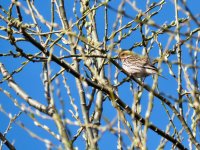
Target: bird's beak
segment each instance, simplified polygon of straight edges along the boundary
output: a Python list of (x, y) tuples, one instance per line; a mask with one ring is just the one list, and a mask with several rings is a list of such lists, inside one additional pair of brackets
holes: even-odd
[(120, 57), (119, 56), (122, 51), (121, 49), (119, 50), (114, 51), (117, 53), (118, 53), (117, 58), (120, 59)]

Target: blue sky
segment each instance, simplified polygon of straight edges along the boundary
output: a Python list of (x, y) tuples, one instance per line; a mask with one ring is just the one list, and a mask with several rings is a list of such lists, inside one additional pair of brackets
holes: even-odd
[[(23, 112), (16, 121), (17, 122), (12, 124), (12, 128), (6, 136), (13, 143), (17, 149), (46, 149), (45, 145), (41, 142), (33, 138), (18, 125), (21, 123), (44, 139), (47, 139), (58, 146), (60, 142), (51, 136), (46, 132), (40, 128), (35, 126), (27, 113)], [(41, 103), (46, 104), (46, 101), (44, 95), (44, 90), (41, 78), (42, 66), (40, 63), (35, 63), (29, 62), (20, 73), (14, 74), (14, 80), (33, 98), (40, 101)], [(162, 74), (168, 79), (159, 78), (158, 85), (160, 91), (177, 98), (177, 83), (174, 78), (170, 76), (168, 68), (166, 64), (162, 64)], [(150, 121), (164, 131), (167, 123), (168, 124), (169, 120), (161, 102), (156, 98), (154, 98), (154, 105)], [(152, 19), (160, 26), (165, 23), (168, 24), (175, 19), (174, 10), (174, 6), (171, 1), (167, 0), (161, 11)], [(102, 149), (106, 148), (111, 150), (117, 149), (117, 137), (109, 132), (105, 132), (99, 142), (99, 148)], [(21, 66), (22, 62), (26, 61), (24, 58), (0, 57), (0, 62), (2, 62), (10, 73)], [(6, 112), (12, 114), (12, 116), (16, 114), (20, 111), (7, 96), (0, 91), (0, 104)], [(55, 87), (55, 98), (57, 101), (57, 105), (59, 105), (59, 99), (56, 95), (56, 90), (61, 89), (61, 95), (65, 101), (66, 109), (66, 114), (68, 118), (72, 119), (71, 115), (67, 109), (72, 109), (70, 105), (69, 98), (63, 85), (62, 84), (62, 77), (58, 77), (61, 84), (59, 88), (54, 81), (53, 85)], [(125, 103), (131, 106), (133, 102), (133, 96), (130, 90), (130, 83), (124, 83), (119, 89), (119, 96)], [(97, 9), (96, 19), (97, 17), (97, 32), (99, 36), (99, 41), (102, 42), (104, 37), (104, 7)], [(139, 31), (136, 31), (120, 43), (120, 48), (125, 49), (129, 49), (136, 42), (141, 42), (141, 36)], [(50, 20), (50, 1), (41, 1), (35, 0), (35, 5), (46, 20)], [(108, 99), (103, 103), (103, 118), (107, 118), (111, 121), (116, 118), (117, 112), (113, 107)], [(149, 150), (156, 149), (160, 141), (161, 137), (149, 129), (147, 146)], [(76, 90), (74, 77), (68, 73), (64, 73), (70, 86), (74, 99), (79, 99), (77, 90)], [(108, 9), (108, 36), (112, 32), (114, 23), (116, 19), (116, 12)], [(8, 126), (9, 118), (4, 113), (0, 112), (0, 132), (4, 132)], [(11, 44), (0, 38), (1, 53), (7, 53), (10, 51), (15, 51), (15, 48), (10, 45)], [(141, 100), (142, 109), (141, 114), (144, 118), (148, 103), (148, 92), (144, 91)], [(193, 14), (199, 14), (200, 1), (187, 1), (188, 7), (192, 10)], [(67, 1), (66, 4), (67, 17), (74, 22), (75, 20), (73, 12), (73, 1)], [(33, 53), (39, 52), (37, 48), (26, 42), (22, 42), (19, 44), (26, 52)], [(25, 102), (12, 90), (8, 87), (7, 82), (0, 84), (0, 88), (7, 90), (16, 98), (20, 104)], [(48, 119), (37, 118), (40, 122), (49, 126), (49, 128), (57, 134), (57, 131), (54, 123)], [(168, 34), (163, 34), (158, 36), (158, 41), (162, 43), (164, 49), (166, 45), (169, 37)], [(150, 52), (150, 57), (155, 58), (159, 56), (158, 46), (154, 44)], [(183, 63), (191, 63), (191, 61), (188, 57), (188, 51), (183, 45)], [(134, 18), (137, 13), (132, 10), (130, 6), (126, 4), (124, 8), (126, 13)], [(83, 138), (79, 138), (74, 145), (82, 149), (85, 147)], [(53, 76), (61, 68), (56, 64), (52, 62), (51, 64), (52, 74)], [(146, 6), (144, 1), (136, 0), (137, 7), (144, 11)], [(70, 125), (66, 127), (71, 131), (72, 135), (76, 134), (78, 127)], [(108, 4), (114, 8), (117, 8), (120, 1), (112, 0)], [(4, 0), (0, 0), (0, 2), (3, 8), (8, 8), (10, 2)], [(183, 138), (184, 136), (183, 144), (188, 146), (187, 134), (183, 130)], [(24, 13), (24, 22), (31, 23), (30, 16)], [(152, 84), (152, 77), (148, 77), (145, 81), (145, 83), (151, 86)], [(179, 120), (175, 119), (174, 121), (179, 131), (181, 127)], [(130, 145), (130, 141), (124, 134), (123, 137), (125, 144)], [(122, 24), (127, 24), (131, 19), (124, 17)], [(141, 54), (142, 52), (142, 47), (137, 47), (134, 51)], [(191, 22), (192, 29), (198, 28), (197, 27), (194, 22)], [(176, 42), (175, 39), (169, 47), (171, 50)], [(126, 76), (122, 73), (120, 73), (119, 78), (120, 80)], [(55, 52), (59, 56), (60, 49), (56, 47)], [(180, 11), (180, 18), (183, 18), (187, 17)], [(151, 27), (149, 32), (157, 30), (155, 27)], [(171, 143), (169, 142), (166, 148), (167, 149), (171, 148)], [(5, 25), (1, 19), (0, 21), (0, 26)], [(171, 57), (170, 61), (176, 60), (176, 57)], [(177, 67), (173, 67), (174, 72), (177, 73)], [(79, 112), (81, 112), (79, 102), (76, 103), (79, 108)], [(126, 114), (127, 119), (131, 122), (131, 118)], [(27, 7), (25, 1), (21, 1), (24, 6)], [(187, 110), (187, 104), (184, 104), (184, 110)], [(0, 31), (0, 35), (5, 35), (5, 32)], [(105, 125), (106, 123), (104, 119), (102, 119), (102, 124)], [(115, 74), (111, 74), (112, 80)], [(116, 68), (112, 65), (111, 65), (113, 70)], [(48, 29), (42, 27), (44, 31)], [(133, 87), (137, 87), (136, 82)], [(190, 117), (192, 115), (191, 111), (189, 115)], [(129, 30), (125, 30), (122, 32), (126, 32)], [(117, 55), (115, 52), (113, 56)], [(14, 13), (13, 16), (17, 17)], [(7, 149), (4, 145), (3, 148)], [(183, 39), (186, 37), (180, 37)], [(2, 80), (2, 74), (0, 77)]]

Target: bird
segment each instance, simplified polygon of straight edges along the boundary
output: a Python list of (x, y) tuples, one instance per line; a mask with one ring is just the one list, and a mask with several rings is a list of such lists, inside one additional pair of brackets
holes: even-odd
[(120, 52), (118, 56), (122, 63), (122, 68), (131, 75), (137, 78), (141, 78), (146, 77), (150, 75), (158, 74), (159, 76), (158, 69), (153, 65), (152, 65), (148, 57), (146, 56), (142, 56), (138, 54), (128, 50), (124, 50)]

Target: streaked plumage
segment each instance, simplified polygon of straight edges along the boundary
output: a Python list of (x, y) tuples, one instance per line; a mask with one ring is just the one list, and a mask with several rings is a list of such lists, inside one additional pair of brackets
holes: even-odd
[(158, 74), (158, 69), (150, 63), (150, 62), (147, 57), (141, 56), (137, 54), (130, 51), (123, 51), (119, 53), (119, 57), (122, 63), (122, 68), (132, 75), (133, 76), (139, 78), (148, 76), (154, 74)]

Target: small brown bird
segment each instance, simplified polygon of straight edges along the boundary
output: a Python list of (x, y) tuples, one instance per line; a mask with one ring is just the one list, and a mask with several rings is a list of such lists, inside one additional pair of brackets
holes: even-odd
[(125, 50), (127, 51), (121, 51), (118, 56), (122, 63), (122, 68), (126, 71), (133, 76), (137, 78), (140, 78), (155, 74), (158, 74), (158, 69), (150, 63), (150, 62), (148, 58), (149, 57), (141, 56), (131, 51)]

